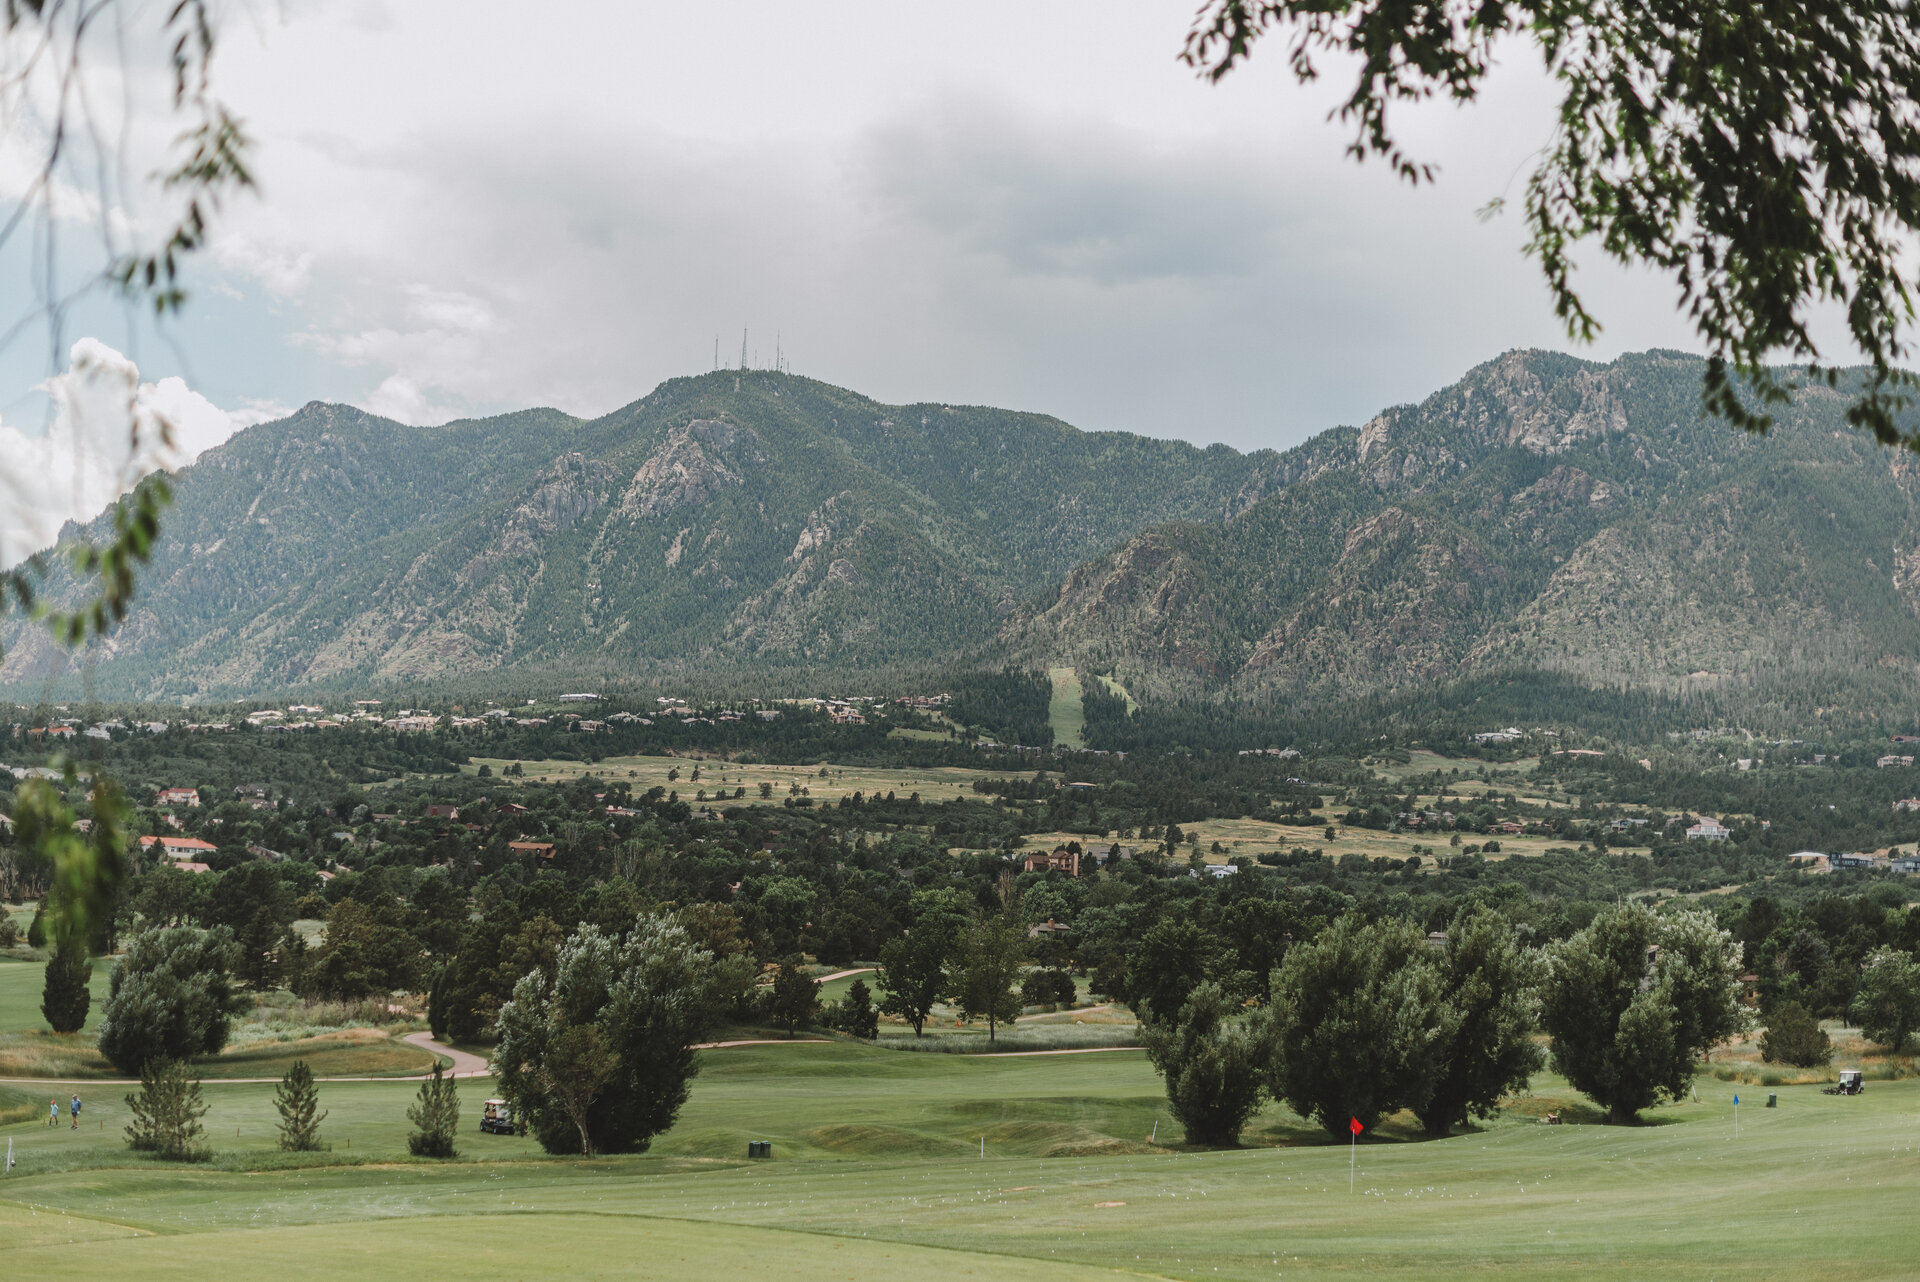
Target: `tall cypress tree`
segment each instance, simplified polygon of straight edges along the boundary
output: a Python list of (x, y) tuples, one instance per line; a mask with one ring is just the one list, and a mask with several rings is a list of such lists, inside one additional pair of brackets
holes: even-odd
[(93, 966), (84, 942), (76, 939), (62, 943), (54, 952), (46, 966), (42, 1012), (52, 1030), (62, 1033), (78, 1032), (84, 1025), (89, 1012), (91, 997), (89, 984)]

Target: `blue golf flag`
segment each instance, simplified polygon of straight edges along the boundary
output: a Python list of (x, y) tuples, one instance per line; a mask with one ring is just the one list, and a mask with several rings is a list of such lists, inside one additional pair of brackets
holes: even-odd
[(1738, 1096), (1736, 1093), (1733, 1097), (1733, 1103), (1736, 1107), (1740, 1101)]

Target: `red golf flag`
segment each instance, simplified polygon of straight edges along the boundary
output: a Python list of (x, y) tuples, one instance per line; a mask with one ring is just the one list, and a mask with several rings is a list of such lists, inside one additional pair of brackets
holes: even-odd
[(1350, 1132), (1355, 1136), (1362, 1133), (1365, 1128), (1358, 1122), (1357, 1118), (1350, 1118)]

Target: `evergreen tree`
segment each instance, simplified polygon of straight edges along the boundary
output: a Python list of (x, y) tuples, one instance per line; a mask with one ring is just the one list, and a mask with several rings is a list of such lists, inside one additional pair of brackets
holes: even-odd
[(91, 997), (89, 986), (93, 965), (83, 941), (73, 940), (61, 944), (47, 963), (43, 993), (42, 1012), (53, 1032), (76, 1033), (84, 1026), (89, 1012)]
[(430, 1079), (423, 1082), (416, 1103), (409, 1107), (407, 1115), (414, 1128), (408, 1138), (409, 1151), (414, 1155), (438, 1158), (454, 1158), (459, 1115), (459, 1102), (455, 1079), (446, 1075), (437, 1063)]
[(317, 1112), (318, 1102), (317, 1087), (310, 1069), (304, 1060), (296, 1060), (289, 1068), (276, 1091), (275, 1104), (281, 1118), (279, 1146), (286, 1151), (312, 1151), (319, 1149), (318, 1128), (328, 1113)]
[(1830, 1064), (1834, 1053), (1831, 1040), (1804, 1005), (1789, 1000), (1774, 1010), (1759, 1043), (1762, 1060), (1769, 1063), (1784, 1063), (1799, 1067), (1815, 1067)]
[(771, 1013), (776, 1021), (784, 1025), (791, 1036), (801, 1024), (810, 1023), (818, 1006), (818, 982), (804, 972), (790, 959), (781, 964), (772, 986)]
[(124, 1097), (133, 1119), (125, 1129), (127, 1146), (135, 1150), (152, 1152), (164, 1160), (201, 1161), (210, 1156), (200, 1143), (204, 1131), (199, 1121), (208, 1109), (201, 1096), (200, 1083), (188, 1075), (186, 1063), (176, 1059), (154, 1059), (143, 1068), (140, 1092)]
[(843, 1031), (853, 1036), (867, 1040), (876, 1040), (878, 1035), (878, 1012), (872, 1004), (870, 989), (863, 979), (855, 978), (839, 1007), (836, 1025)]

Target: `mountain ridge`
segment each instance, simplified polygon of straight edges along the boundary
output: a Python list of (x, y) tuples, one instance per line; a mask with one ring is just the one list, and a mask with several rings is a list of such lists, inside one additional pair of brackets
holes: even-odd
[[(132, 618), (94, 657), (98, 687), (159, 698), (521, 671), (646, 680), (712, 672), (915, 672), (1070, 664), (1116, 679), (1141, 698), (1313, 706), (1509, 671), (1670, 695), (1753, 687), (1814, 710), (1866, 682), (1905, 713), (1920, 682), (1920, 464), (1846, 428), (1842, 392), (1805, 389), (1765, 439), (1701, 419), (1698, 358), (1656, 350), (1602, 364), (1546, 351), (1497, 356), (1430, 396), (1276, 453), (1079, 430), (1046, 416), (940, 403), (892, 406), (795, 375), (730, 371), (675, 380), (593, 421), (541, 409), (417, 430), (322, 402), (237, 435), (184, 473)], [(60, 657), (16, 626), (0, 681), (45, 682)]]

